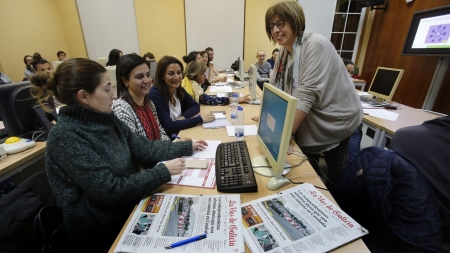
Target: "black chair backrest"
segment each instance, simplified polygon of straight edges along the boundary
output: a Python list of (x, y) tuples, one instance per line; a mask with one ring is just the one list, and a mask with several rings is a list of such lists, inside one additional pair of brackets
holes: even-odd
[(64, 226), (63, 217), (63, 213), (61, 208), (57, 206), (44, 206), (35, 217), (33, 228), (35, 241), (38, 252), (67, 252), (70, 248), (70, 241), (69, 236), (66, 231)]

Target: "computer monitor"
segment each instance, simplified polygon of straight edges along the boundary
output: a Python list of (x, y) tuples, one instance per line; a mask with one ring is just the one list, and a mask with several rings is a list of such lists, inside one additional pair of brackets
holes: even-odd
[(258, 74), (256, 66), (255, 67), (252, 63), (248, 71), (249, 79), (249, 88), (251, 101), (248, 103), (253, 104), (260, 104), (262, 100), (258, 99), (257, 98), (256, 88), (257, 86), (257, 76)]
[(63, 61), (54, 61), (53, 64), (53, 70), (56, 71), (56, 70), (61, 63), (63, 63)]
[(116, 71), (116, 65), (112, 66), (108, 66), (104, 68), (106, 69), (110, 77), (111, 84), (111, 88), (114, 92), (116, 98), (117, 96), (117, 88)]
[(265, 156), (259, 156), (252, 159), (252, 164), (254, 172), (260, 175), (271, 177), (266, 187), (270, 190), (276, 190), (288, 184), (289, 180), (283, 176), (289, 172), (289, 164), (285, 163), (290, 142), (297, 102), (296, 98), (286, 93), (267, 83), (265, 83), (260, 114), (256, 139), (259, 145), (263, 151)]
[(49, 98), (44, 104), (52, 111), (49, 113), (45, 112), (37, 102), (36, 98), (31, 95), (31, 86), (29, 81), (10, 84), (0, 85), (0, 112), (8, 137), (14, 136), (32, 139), (33, 132), (42, 131), (42, 133), (36, 133), (34, 137), (38, 141), (45, 141), (48, 133), (52, 126), (52, 120), (56, 121), (57, 119), (53, 98)]
[(239, 66), (239, 72), (240, 80), (243, 81), (245, 80), (245, 75), (244, 64), (244, 60), (240, 57), (238, 58)]
[(402, 69), (397, 69), (381, 67), (378, 67), (374, 77), (368, 91), (369, 94), (376, 96), (379, 101), (382, 102), (386, 100), (390, 101), (391, 100), (402, 77), (404, 70)]
[(107, 58), (105, 57), (99, 57), (98, 59), (98, 63), (105, 67), (107, 62)]

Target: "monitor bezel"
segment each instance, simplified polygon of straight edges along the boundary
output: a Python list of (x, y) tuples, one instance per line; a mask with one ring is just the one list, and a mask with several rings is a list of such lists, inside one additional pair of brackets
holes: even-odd
[[(249, 74), (249, 88), (251, 100), (255, 100), (256, 99), (256, 95), (257, 77), (257, 69), (255, 65), (251, 64), (250, 63), (250, 67), (248, 72)], [(250, 76), (250, 72), (251, 70), (252, 74)]]
[(449, 5), (439, 7), (420, 11), (414, 13), (412, 17), (409, 29), (407, 34), (402, 52), (402, 55), (409, 56), (450, 56), (450, 48), (435, 48), (415, 49), (411, 47), (414, 41), (421, 18), (422, 19), (441, 15), (450, 14), (450, 5)]
[[(256, 136), (257, 142), (267, 159), (272, 169), (277, 176), (283, 173), (284, 168), (287, 157), (287, 153), (292, 133), (293, 126), (295, 115), (296, 108), (298, 99), (268, 83), (264, 83), (264, 88), (262, 98), (261, 109), (259, 114), (258, 129)], [(287, 109), (283, 129), (280, 148), (277, 159), (276, 161), (262, 140), (259, 134), (259, 129), (261, 122), (262, 109), (264, 105), (264, 94), (267, 92), (271, 92), (280, 97), (287, 102)], [(253, 169), (256, 170), (256, 168)]]
[(239, 57), (238, 59), (239, 65), (239, 69), (238, 69), (241, 82), (242, 81), (244, 81), (245, 71), (244, 61), (242, 57)]
[[(368, 94), (370, 94), (377, 97), (378, 98), (383, 99), (389, 101), (391, 101), (394, 95), (400, 81), (403, 75), (404, 71), (403, 69), (399, 69), (383, 67), (378, 67), (373, 78), (368, 90)], [(372, 86), (378, 74), (379, 69), (395, 71), (399, 72), (399, 74), (388, 96), (384, 94), (378, 93), (371, 90), (372, 88)]]

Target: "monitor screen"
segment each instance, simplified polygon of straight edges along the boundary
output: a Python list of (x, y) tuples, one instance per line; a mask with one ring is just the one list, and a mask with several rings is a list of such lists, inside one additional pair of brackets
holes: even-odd
[[(285, 163), (294, 121), (297, 99), (269, 84), (265, 83), (262, 102), (257, 134), (256, 138), (259, 145), (263, 150), (265, 157), (255, 157), (252, 161), (254, 172), (261, 175), (276, 177), (282, 174), (285, 168)], [(276, 188), (269, 188), (269, 182), (267, 188), (272, 190)], [(281, 185), (276, 183), (273, 185)]]
[(427, 10), (414, 13), (412, 19), (410, 27), (405, 42), (402, 54), (405, 55), (434, 56), (450, 56), (450, 5)]
[(400, 69), (386, 68), (382, 67), (378, 67), (374, 77), (368, 91), (368, 93), (377, 97), (381, 99), (387, 100), (391, 100), (400, 81), (403, 74), (404, 70)]
[[(31, 139), (33, 132), (40, 131), (47, 132), (51, 126), (51, 121), (56, 119), (55, 107), (53, 99), (49, 98), (46, 102), (46, 104), (49, 108), (53, 109), (53, 113), (45, 113), (37, 104), (37, 100), (31, 96), (30, 83), (29, 81), (4, 85), (0, 85), (0, 112), (8, 137), (13, 136), (22, 137)], [(41, 140), (45, 139), (46, 135), (41, 135), (40, 141)], [(40, 134), (36, 134), (35, 137), (39, 135)]]

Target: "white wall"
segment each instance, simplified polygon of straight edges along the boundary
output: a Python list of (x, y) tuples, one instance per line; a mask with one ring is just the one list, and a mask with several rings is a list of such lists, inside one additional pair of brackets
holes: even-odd
[(239, 57), (243, 57), (244, 37), (244, 16), (245, 0), (185, 0), (186, 31), (187, 53), (194, 51), (202, 51), (207, 47), (212, 47), (214, 50), (214, 64), (216, 69), (230, 69), (231, 64)]
[(305, 14), (306, 24), (306, 31), (310, 31), (312, 30), (324, 36), (329, 39), (331, 38), (331, 33), (333, 24), (335, 8), (336, 4), (336, 0), (297, 0), (303, 8)]
[(96, 61), (98, 57), (108, 57), (109, 53), (112, 49), (119, 49), (125, 54), (134, 52), (140, 55), (139, 48), (138, 37), (136, 23), (136, 18), (134, 6), (134, 1), (128, 0), (77, 0), (77, 4), (82, 27), (86, 46), (89, 58)]

